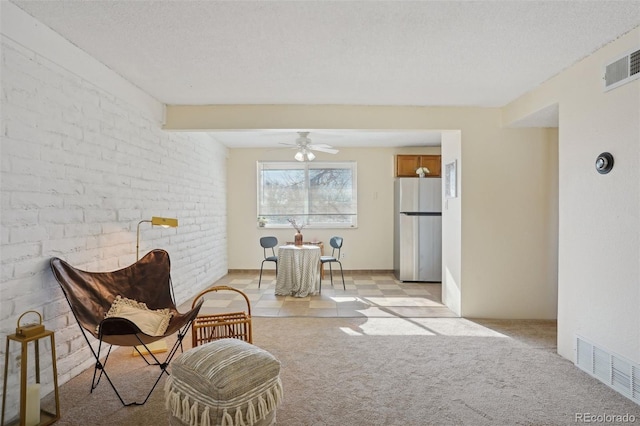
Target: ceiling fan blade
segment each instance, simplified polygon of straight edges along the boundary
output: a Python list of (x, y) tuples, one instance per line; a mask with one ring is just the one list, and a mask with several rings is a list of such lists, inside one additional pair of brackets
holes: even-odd
[(335, 154), (339, 152), (339, 150), (332, 148), (328, 146), (316, 145), (309, 145), (308, 147), (312, 150), (328, 153), (333, 154)]

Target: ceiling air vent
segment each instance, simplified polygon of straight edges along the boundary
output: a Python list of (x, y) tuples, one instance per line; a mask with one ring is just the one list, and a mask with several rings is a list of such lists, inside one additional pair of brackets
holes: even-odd
[(623, 56), (616, 59), (605, 66), (605, 73), (604, 77), (605, 85), (605, 91), (613, 89), (636, 79), (640, 77), (640, 48), (627, 53)]

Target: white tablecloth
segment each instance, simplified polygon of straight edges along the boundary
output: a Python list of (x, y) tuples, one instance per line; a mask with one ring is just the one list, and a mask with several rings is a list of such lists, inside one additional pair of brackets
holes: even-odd
[(319, 247), (315, 245), (305, 245), (301, 246), (289, 245), (284, 246), (280, 246), (278, 250), (278, 271), (275, 292), (276, 295), (282, 295), (300, 297), (317, 294), (319, 285), (319, 265), (321, 253)]

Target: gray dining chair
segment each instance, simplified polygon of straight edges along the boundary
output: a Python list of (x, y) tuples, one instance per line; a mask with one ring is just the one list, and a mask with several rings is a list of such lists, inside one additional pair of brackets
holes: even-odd
[[(332, 248), (332, 252), (330, 256), (321, 256), (320, 260), (321, 262), (321, 267), (324, 268), (324, 263), (329, 263), (331, 284), (333, 288), (332, 263), (338, 263), (340, 267), (342, 278), (343, 285), (343, 289), (346, 290), (342, 265), (340, 260), (340, 254), (341, 248), (343, 244), (343, 238), (341, 237), (335, 236), (330, 239), (330, 245)], [(320, 279), (319, 292), (321, 292), (322, 278), (322, 273)]]
[[(259, 289), (260, 287), (264, 264), (266, 262), (275, 262), (275, 272), (277, 278), (278, 268), (278, 257), (275, 253), (275, 248), (278, 244), (278, 239), (274, 236), (266, 236), (260, 238), (260, 244), (263, 248), (264, 258), (261, 264), (259, 282)], [(270, 254), (268, 253), (270, 249)]]

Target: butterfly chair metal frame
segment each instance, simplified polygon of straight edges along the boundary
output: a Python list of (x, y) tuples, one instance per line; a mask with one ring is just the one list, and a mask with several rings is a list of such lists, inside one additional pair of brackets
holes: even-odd
[[(332, 252), (331, 256), (321, 256), (320, 261), (323, 268), (325, 263), (329, 263), (331, 283), (332, 288), (333, 286), (332, 263), (336, 262), (339, 264), (341, 272), (343, 287), (344, 290), (346, 290), (342, 265), (340, 260), (340, 255), (341, 249), (343, 242), (343, 238), (335, 236), (330, 239), (330, 245), (332, 248)], [(320, 274), (320, 281), (319, 290), (321, 293), (322, 278), (322, 274)], [(337, 250), (337, 256), (335, 255)]]
[[(153, 250), (128, 267), (110, 272), (87, 272), (73, 267), (59, 258), (52, 258), (50, 264), (53, 274), (60, 285), (84, 337), (96, 361), (91, 386), (91, 394), (98, 385), (102, 377), (105, 377), (124, 406), (144, 405), (164, 374), (170, 375), (166, 368), (178, 350), (182, 350), (182, 342), (202, 306), (202, 301), (185, 314), (178, 312), (175, 304), (170, 274), (170, 262), (168, 253), (163, 250)], [(160, 373), (143, 402), (125, 402), (106, 370), (106, 365), (113, 346), (133, 346), (147, 364), (159, 367)], [(159, 336), (151, 336), (141, 331), (136, 324), (126, 318), (114, 317), (104, 318), (118, 294), (122, 297), (145, 303), (149, 310), (169, 309), (172, 315), (165, 333)], [(160, 361), (147, 346), (156, 341), (178, 333), (174, 346), (169, 349), (164, 361)], [(151, 363), (137, 347), (141, 345), (152, 359)], [(97, 350), (92, 346), (91, 336), (99, 341)], [(103, 348), (103, 344), (109, 344), (108, 349)]]
[[(264, 262), (275, 262), (275, 273), (277, 278), (278, 268), (278, 257), (275, 253), (275, 248), (278, 244), (277, 238), (273, 236), (266, 236), (260, 238), (260, 245), (262, 246), (264, 255), (264, 259), (262, 260), (259, 279), (259, 287), (260, 289), (262, 275), (263, 271)], [(267, 249), (271, 249), (272, 254), (268, 257)]]

